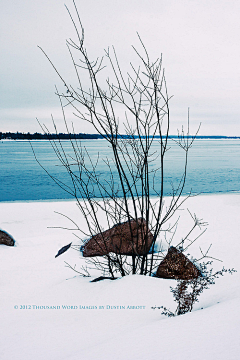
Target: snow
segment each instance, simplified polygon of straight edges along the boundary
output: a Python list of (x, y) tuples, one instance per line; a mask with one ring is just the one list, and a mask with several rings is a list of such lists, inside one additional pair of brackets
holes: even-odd
[[(80, 360), (136, 360), (179, 359), (230, 360), (239, 359), (240, 347), (240, 280), (239, 262), (240, 246), (239, 236), (240, 230), (240, 193), (220, 195), (202, 195), (189, 199), (182, 208), (188, 208), (209, 223), (208, 229), (188, 253), (194, 254), (200, 246), (205, 250), (212, 242), (211, 255), (224, 261), (215, 263), (216, 268), (234, 268), (239, 271), (232, 275), (227, 274), (217, 280), (215, 285), (204, 291), (191, 313), (172, 318), (168, 318), (162, 315), (160, 310), (150, 308), (162, 305), (174, 311), (176, 307), (169, 287), (175, 285), (175, 281), (132, 275), (114, 281), (106, 280), (94, 283), (90, 282), (96, 274), (92, 278), (82, 277), (65, 266), (65, 261), (78, 268), (85, 262), (80, 253), (71, 249), (55, 259), (58, 250), (69, 243), (78, 244), (78, 240), (71, 231), (50, 227), (69, 226), (68, 220), (55, 212), (63, 213), (77, 221), (80, 227), (85, 225), (73, 201), (43, 202), (22, 202), (0, 203), (1, 222), (0, 227), (13, 236), (17, 245), (11, 248), (0, 244), (1, 270), (0, 324), (1, 328), (0, 347), (0, 360), (7, 360)], [(181, 212), (183, 220), (175, 236), (180, 237), (188, 223), (186, 212)], [(64, 310), (64, 306), (71, 307)]]

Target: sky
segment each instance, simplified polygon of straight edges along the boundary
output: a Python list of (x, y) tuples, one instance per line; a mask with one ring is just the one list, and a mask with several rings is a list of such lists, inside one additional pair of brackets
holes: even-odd
[[(85, 45), (91, 58), (101, 57), (107, 47), (114, 45), (123, 71), (127, 70), (130, 62), (134, 62), (136, 58), (131, 46), (140, 47), (137, 32), (139, 33), (153, 61), (162, 54), (169, 95), (173, 95), (170, 104), (171, 127), (170, 132), (174, 135), (182, 125), (186, 126), (188, 109), (190, 107), (190, 132), (194, 133), (201, 122), (200, 135), (217, 135), (240, 136), (240, 4), (238, 0), (100, 0), (76, 0), (77, 5), (85, 31)], [(75, 32), (64, 4), (68, 6), (70, 11), (74, 14), (74, 8), (71, 0), (20, 0), (1, 0), (0, 27), (1, 54), (0, 59), (0, 131), (41, 132), (37, 119), (53, 131), (51, 120), (52, 113), (60, 132), (64, 130), (58, 99), (55, 94), (55, 86), (61, 86), (60, 80), (38, 46), (41, 46), (51, 59), (59, 71), (70, 84), (74, 82), (74, 72), (66, 45), (66, 39), (76, 39)], [(94, 133), (92, 126), (81, 122), (69, 112), (68, 121), (73, 121), (76, 132)]]

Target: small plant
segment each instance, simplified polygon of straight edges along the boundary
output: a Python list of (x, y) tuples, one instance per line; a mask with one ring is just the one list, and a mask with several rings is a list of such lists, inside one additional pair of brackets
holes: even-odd
[(165, 307), (164, 306), (156, 307), (152, 307), (152, 309), (162, 309), (162, 315), (167, 315), (165, 316), (171, 317), (184, 314), (192, 311), (194, 304), (199, 301), (199, 296), (205, 289), (209, 289), (209, 286), (215, 284), (215, 280), (221, 276), (227, 273), (233, 274), (237, 270), (233, 269), (225, 269), (224, 267), (220, 270), (214, 273), (212, 267), (209, 271), (208, 267), (212, 265), (212, 261), (207, 261), (209, 262), (204, 262), (199, 265), (199, 269), (202, 275), (195, 279), (185, 280), (178, 280), (176, 288), (170, 287), (171, 291), (173, 294), (174, 300), (177, 304), (176, 310), (174, 313)]

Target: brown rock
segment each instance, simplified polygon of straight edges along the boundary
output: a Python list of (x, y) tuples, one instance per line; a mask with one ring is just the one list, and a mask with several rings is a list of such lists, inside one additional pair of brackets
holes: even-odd
[(14, 246), (15, 242), (13, 238), (7, 233), (4, 231), (0, 230), (0, 244), (3, 244), (9, 246)]
[[(130, 221), (131, 227), (128, 221), (123, 223), (118, 224), (111, 228), (105, 231), (94, 236), (90, 239), (82, 246), (81, 250), (84, 257), (102, 256), (107, 254), (111, 252), (118, 254), (127, 255), (143, 255), (148, 253), (151, 247), (153, 239), (153, 236), (149, 229), (147, 229), (146, 222), (143, 218), (138, 218), (140, 219)], [(131, 231), (133, 236), (131, 238)]]
[(196, 278), (200, 276), (201, 272), (197, 268), (183, 253), (172, 246), (170, 247), (166, 256), (160, 264), (157, 270), (156, 275), (157, 277), (169, 279), (178, 279), (187, 280)]

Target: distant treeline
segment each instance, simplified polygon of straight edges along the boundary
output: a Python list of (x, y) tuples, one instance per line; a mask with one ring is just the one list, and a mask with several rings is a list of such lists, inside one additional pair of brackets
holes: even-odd
[[(76, 139), (101, 139), (105, 138), (101, 135), (97, 134), (87, 134), (83, 133), (75, 134), (69, 134), (63, 133), (55, 134), (57, 133), (51, 134), (45, 134), (37, 133), (37, 132), (32, 134), (28, 132), (29, 133), (24, 133), (18, 132), (14, 133), (10, 132), (0, 132), (0, 140), (4, 139), (23, 140), (55, 140), (59, 139), (63, 140)], [(240, 139), (240, 137), (234, 136), (196, 136), (196, 139)], [(126, 135), (119, 135), (119, 137), (124, 138), (129, 138), (132, 136)], [(176, 135), (171, 135), (170, 138), (178, 138), (178, 136)], [(192, 138), (191, 134), (189, 138)], [(156, 136), (157, 139), (160, 136)]]
[(45, 134), (37, 133), (37, 132), (32, 134), (28, 132), (29, 133), (24, 133), (18, 132), (14, 133), (10, 132), (5, 132), (7, 133), (0, 132), (0, 139), (4, 139), (23, 140), (53, 140), (60, 139), (64, 140), (75, 139), (97, 139), (102, 138), (102, 136), (98, 134), (86, 134), (82, 133), (76, 134), (69, 134), (63, 133), (55, 134)]

